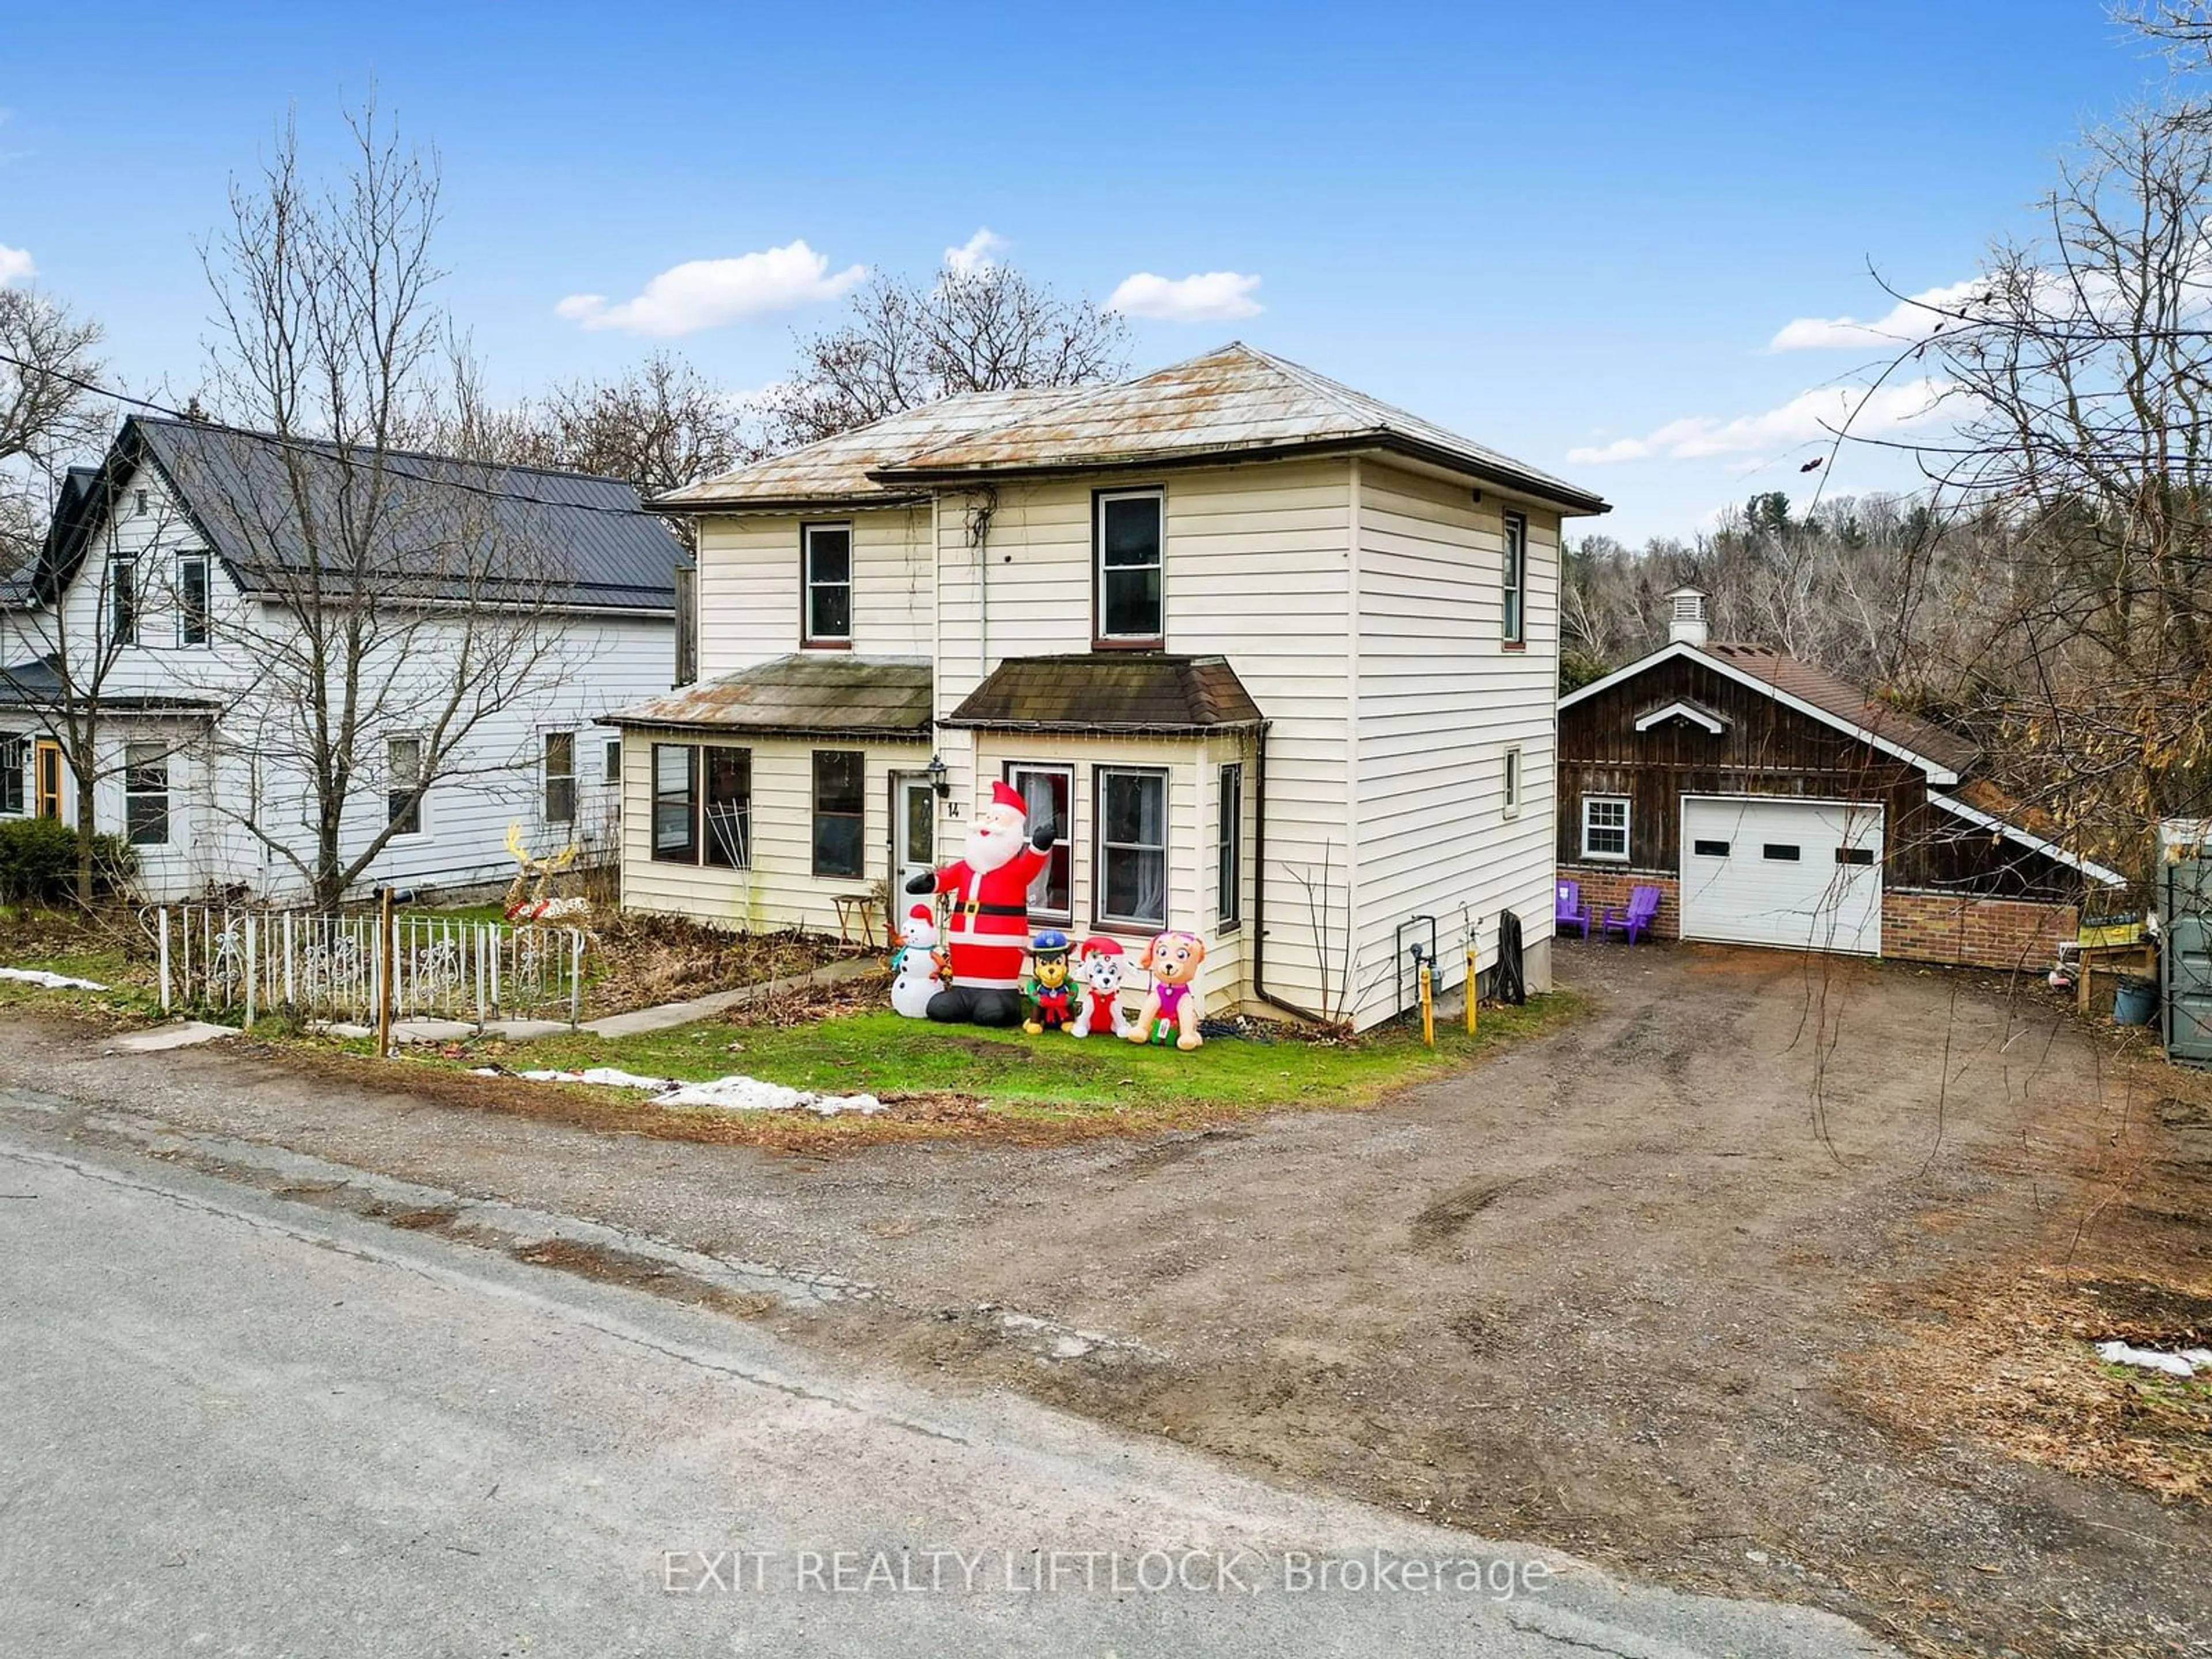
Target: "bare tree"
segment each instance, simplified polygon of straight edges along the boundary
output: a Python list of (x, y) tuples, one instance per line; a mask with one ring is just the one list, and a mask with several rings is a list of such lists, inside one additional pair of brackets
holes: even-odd
[(511, 766), (472, 741), (495, 718), (573, 670), (574, 652), (556, 614), (566, 574), (487, 458), (468, 454), (422, 455), (410, 444), (466, 433), (469, 370), (434, 299), (439, 181), (434, 162), (403, 146), (369, 109), (349, 119), (351, 171), (335, 188), (320, 192), (304, 178), (289, 127), (258, 178), (233, 188), (231, 223), (204, 256), (217, 307), (210, 394), (229, 425), (179, 426), (179, 482), (198, 515), (238, 549), (248, 602), (239, 632), (207, 673), (227, 705), (232, 755), (257, 782), (217, 799), (258, 842), (305, 878), (318, 903), (335, 904), (392, 841), (414, 828), (423, 797), (440, 781)]
[[(119, 647), (106, 628), (87, 635), (62, 627), (62, 573), (42, 564), (54, 514), (64, 504), (68, 467), (96, 453), (109, 414), (108, 401), (92, 389), (104, 371), (94, 353), (102, 334), (98, 324), (32, 290), (0, 287), (0, 582), (8, 587), (19, 661), (0, 661), (0, 674), (13, 698), (33, 711), (65, 754), (74, 785), (78, 898), (89, 903), (95, 887), (97, 783), (108, 769), (102, 765), (103, 694)], [(92, 610), (107, 618), (114, 607), (108, 587), (115, 562), (100, 558)]]
[(1009, 265), (987, 260), (943, 270), (925, 283), (878, 277), (854, 293), (842, 324), (800, 341), (798, 369), (770, 399), (768, 416), (771, 440), (778, 448), (811, 442), (948, 396), (968, 392), (1079, 386), (1113, 378), (1125, 370), (1127, 330), (1121, 318), (1083, 299), (1066, 300)]

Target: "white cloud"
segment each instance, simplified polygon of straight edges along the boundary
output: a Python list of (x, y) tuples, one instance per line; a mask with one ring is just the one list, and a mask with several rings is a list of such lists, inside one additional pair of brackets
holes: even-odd
[(964, 245), (945, 249), (943, 262), (945, 268), (957, 275), (972, 275), (990, 269), (1011, 245), (1006, 240), (983, 226), (976, 231)]
[(1769, 343), (1769, 351), (1852, 348), (1864, 349), (1871, 346), (1908, 344), (1929, 337), (1948, 313), (1957, 312), (1970, 297), (1987, 287), (1986, 278), (1974, 277), (1955, 283), (1930, 289), (1901, 301), (1887, 313), (1876, 319), (1801, 318), (1786, 324)]
[(1258, 276), (1218, 270), (1172, 280), (1146, 272), (1135, 273), (1121, 283), (1109, 297), (1105, 308), (1134, 317), (1178, 322), (1232, 320), (1257, 316), (1264, 307), (1252, 296), (1262, 280)]
[(1686, 417), (1668, 422), (1644, 438), (1620, 438), (1606, 444), (1572, 449), (1566, 459), (1574, 465), (1592, 465), (1656, 459), (1690, 459), (1765, 453), (1791, 446), (1828, 441), (1848, 422), (1851, 435), (1864, 439), (1903, 431), (1946, 416), (1943, 401), (1953, 388), (1948, 381), (1922, 379), (1869, 391), (1861, 387), (1827, 387), (1806, 392), (1775, 410), (1726, 421), (1709, 416)]
[(727, 258), (685, 262), (654, 276), (636, 297), (614, 304), (600, 295), (572, 295), (557, 302), (556, 313), (588, 330), (615, 329), (662, 337), (678, 336), (833, 299), (866, 277), (866, 267), (855, 264), (832, 274), (827, 258), (800, 240), (786, 246)]
[(0, 286), (5, 286), (15, 281), (29, 278), (35, 274), (35, 264), (27, 251), (0, 243)]

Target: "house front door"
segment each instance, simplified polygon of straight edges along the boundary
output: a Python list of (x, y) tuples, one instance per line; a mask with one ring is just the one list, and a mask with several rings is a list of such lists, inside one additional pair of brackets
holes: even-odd
[(902, 919), (909, 904), (905, 894), (905, 883), (913, 875), (934, 869), (935, 796), (929, 779), (921, 775), (896, 775), (893, 779), (892, 822), (893, 915)]
[(34, 745), (34, 779), (35, 811), (38, 817), (58, 819), (62, 814), (62, 750), (58, 741), (41, 738)]

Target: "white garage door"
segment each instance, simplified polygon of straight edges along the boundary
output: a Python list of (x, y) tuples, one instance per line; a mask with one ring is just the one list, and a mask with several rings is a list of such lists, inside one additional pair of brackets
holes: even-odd
[(1690, 798), (1682, 803), (1680, 909), (1683, 938), (1866, 954), (1880, 952), (1883, 817), (1880, 805), (1783, 800)]

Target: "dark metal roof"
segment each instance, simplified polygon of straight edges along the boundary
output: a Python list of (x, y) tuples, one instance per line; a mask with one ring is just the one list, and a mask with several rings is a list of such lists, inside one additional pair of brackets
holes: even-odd
[(1264, 717), (1225, 659), (1146, 653), (1100, 653), (1006, 659), (945, 719), (946, 726), (1107, 734), (1190, 734), (1256, 726)]
[(125, 422), (88, 501), (50, 537), (39, 580), (46, 592), (66, 582), (132, 467), (150, 461), (242, 591), (253, 595), (283, 591), (322, 561), (329, 580), (349, 580), (352, 570), (332, 571), (327, 548), (362, 544), (366, 580), (396, 597), (672, 614), (675, 568), (684, 554), (664, 521), (645, 511), (628, 482), (534, 467), (498, 465), (415, 453), (354, 448), (202, 422), (132, 416)]
[(1978, 746), (1956, 733), (1897, 708), (1820, 669), (1760, 643), (1709, 643), (1696, 648), (1792, 696), (1888, 743), (1963, 775), (1980, 758)]
[(931, 709), (932, 677), (926, 659), (857, 658), (848, 653), (820, 651), (787, 655), (606, 715), (617, 726), (687, 726), (758, 735), (817, 735), (921, 740), (927, 734)]
[[(63, 678), (52, 655), (0, 669), (0, 708), (37, 709), (52, 708), (63, 698)], [(157, 695), (124, 695), (102, 690), (97, 696), (98, 707), (105, 713), (155, 712), (214, 713), (220, 706), (216, 701)], [(93, 699), (80, 687), (78, 701), (82, 704)]]

